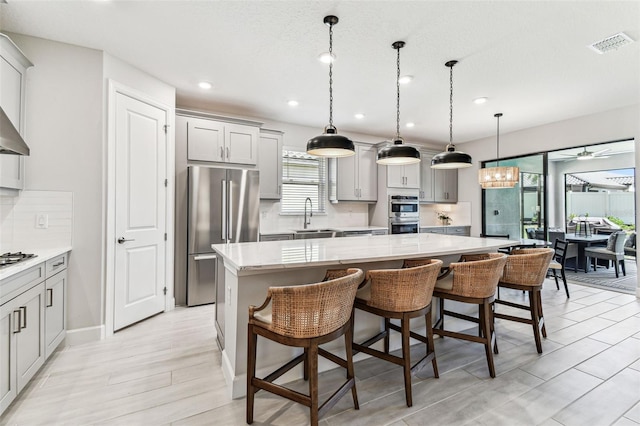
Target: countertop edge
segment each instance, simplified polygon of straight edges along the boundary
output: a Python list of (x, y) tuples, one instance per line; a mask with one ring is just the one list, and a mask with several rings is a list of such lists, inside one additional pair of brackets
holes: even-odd
[(65, 246), (53, 248), (43, 249), (21, 250), (26, 253), (34, 253), (38, 256), (0, 270), (0, 280), (3, 280), (28, 269), (62, 254), (72, 251), (72, 246)]

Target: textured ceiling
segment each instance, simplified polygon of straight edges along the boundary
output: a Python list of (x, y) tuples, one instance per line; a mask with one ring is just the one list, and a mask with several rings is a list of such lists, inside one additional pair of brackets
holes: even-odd
[[(334, 123), (339, 129), (391, 138), (395, 132), (396, 53), (390, 43), (403, 39), (407, 44), (401, 52), (401, 73), (415, 76), (411, 84), (401, 86), (401, 123), (414, 122), (416, 127), (400, 129), (407, 142), (447, 142), (449, 129), (449, 72), (443, 63), (454, 58), (460, 61), (454, 69), (454, 142), (463, 142), (495, 134), (494, 112), (502, 112), (501, 133), (640, 103), (640, 43), (636, 42), (600, 56), (585, 46), (622, 31), (640, 41), (640, 1), (197, 1), (40, 1), (10, 0), (0, 6), (0, 29), (103, 50), (177, 87), (178, 105), (275, 120), (322, 128), (328, 123), (328, 66), (317, 61), (317, 56), (328, 49), (328, 28), (322, 23), (324, 15), (336, 14), (341, 20), (334, 28)], [(205, 92), (196, 86), (201, 79), (211, 81), (215, 88)], [(471, 100), (482, 95), (490, 101), (478, 107)], [(295, 109), (286, 104), (290, 98), (301, 102)], [(365, 120), (354, 119), (356, 112), (365, 113)]]

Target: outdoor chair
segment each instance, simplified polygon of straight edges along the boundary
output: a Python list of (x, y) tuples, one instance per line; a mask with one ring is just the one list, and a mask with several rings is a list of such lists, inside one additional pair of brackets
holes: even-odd
[(587, 258), (586, 268), (591, 260), (595, 272), (597, 266), (597, 260), (599, 259), (606, 260), (606, 267), (609, 268), (609, 261), (612, 261), (614, 265), (616, 278), (619, 278), (619, 265), (621, 268), (624, 276), (626, 276), (626, 272), (624, 258), (625, 255), (624, 248), (626, 237), (626, 231), (617, 231), (611, 235), (606, 247), (589, 247), (585, 248), (585, 255)]

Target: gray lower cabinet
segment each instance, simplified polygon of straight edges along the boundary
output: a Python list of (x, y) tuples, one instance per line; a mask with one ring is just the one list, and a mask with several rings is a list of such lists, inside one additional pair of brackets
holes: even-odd
[(67, 262), (67, 253), (4, 279), (0, 283), (0, 414), (2, 414), (37, 372), (51, 354), (65, 337), (66, 301), (65, 297), (67, 278), (66, 270)]
[(420, 227), (420, 233), (433, 233), (451, 235), (470, 236), (470, 226), (434, 226), (430, 227)]

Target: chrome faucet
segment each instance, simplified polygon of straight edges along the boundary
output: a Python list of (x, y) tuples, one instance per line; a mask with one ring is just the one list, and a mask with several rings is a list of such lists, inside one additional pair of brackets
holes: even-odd
[[(311, 225), (310, 218), (313, 216), (312, 211), (312, 201), (309, 196), (305, 199), (304, 210), (304, 229), (307, 229), (307, 225)], [(309, 213), (309, 219), (307, 219), (307, 200), (310, 206)]]

